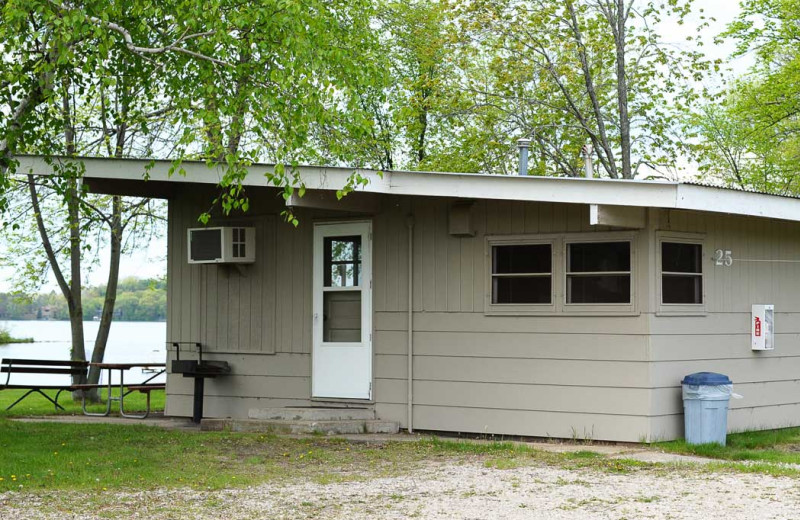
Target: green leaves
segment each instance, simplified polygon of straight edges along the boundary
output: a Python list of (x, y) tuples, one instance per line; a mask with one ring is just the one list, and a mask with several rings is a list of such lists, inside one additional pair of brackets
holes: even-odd
[[(240, 185), (248, 165), (258, 161), (295, 164), (314, 144), (309, 141), (325, 127), (336, 125), (341, 132), (355, 136), (369, 134), (372, 121), (359, 113), (355, 92), (379, 84), (384, 74), (374, 59), (377, 40), (371, 25), (376, 7), (368, 0), (267, 0), (245, 4), (236, 0), (165, 0), (157, 3), (134, 0), (119, 2), (88, 0), (61, 4), (47, 0), (8, 0), (0, 12), (0, 42), (4, 67), (0, 68), (0, 114), (20, 114), (0, 121), (0, 161), (15, 153), (65, 154), (61, 98), (72, 98), (76, 108), (74, 125), (81, 130), (80, 153), (114, 155), (116, 133), (106, 123), (125, 127), (122, 155), (178, 159), (204, 159), (223, 169), (218, 211), (246, 211), (251, 206)], [(352, 147), (334, 146), (329, 148), (329, 161), (344, 161), (352, 157)], [(272, 179), (277, 186), (290, 181), (278, 167)], [(169, 125), (153, 122), (153, 117), (169, 117)], [(116, 92), (127, 92), (128, 100), (120, 104)]]
[(756, 61), (751, 71), (731, 84), (713, 100), (692, 120), (691, 129), (700, 139), (694, 150), (704, 175), (726, 184), (782, 194), (799, 194), (800, 188), (795, 181), (800, 171), (800, 70), (800, 51), (796, 45), (800, 35), (800, 0), (747, 0), (742, 3), (741, 13), (722, 36), (737, 40), (736, 56), (755, 50)]

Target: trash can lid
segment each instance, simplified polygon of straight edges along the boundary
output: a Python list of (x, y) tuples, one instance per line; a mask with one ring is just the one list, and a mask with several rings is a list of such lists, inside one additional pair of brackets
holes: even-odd
[(698, 372), (685, 376), (681, 383), (685, 385), (706, 386), (711, 386), (732, 384), (732, 382), (727, 375), (711, 372)]

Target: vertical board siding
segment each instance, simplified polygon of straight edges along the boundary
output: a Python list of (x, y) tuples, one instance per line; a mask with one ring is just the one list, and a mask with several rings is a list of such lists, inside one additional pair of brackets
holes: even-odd
[[(231, 221), (231, 224), (256, 227), (256, 263), (239, 266), (198, 264), (189, 264), (187, 260), (187, 228), (198, 227), (197, 218), (204, 205), (190, 198), (170, 201), (168, 235), (169, 252), (168, 269), (168, 341), (201, 342), (206, 352), (240, 352), (271, 353), (275, 352), (275, 238), (275, 215), (256, 216)], [(227, 225), (218, 221), (211, 225)]]

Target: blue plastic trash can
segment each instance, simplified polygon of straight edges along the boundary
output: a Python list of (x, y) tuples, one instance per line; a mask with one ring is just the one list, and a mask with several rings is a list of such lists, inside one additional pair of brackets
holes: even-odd
[(732, 382), (726, 375), (712, 372), (698, 372), (686, 376), (682, 381), (682, 392), (685, 416), (685, 436), (687, 444), (696, 444), (717, 443), (724, 446), (726, 442), (727, 424), (727, 415), (732, 389)]

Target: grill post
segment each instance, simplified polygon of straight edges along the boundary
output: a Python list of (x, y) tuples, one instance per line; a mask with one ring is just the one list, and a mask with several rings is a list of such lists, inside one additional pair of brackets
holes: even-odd
[(203, 416), (204, 383), (205, 379), (204, 377), (194, 377), (194, 388), (193, 411), (193, 417), (192, 419), (193, 423), (199, 424)]

